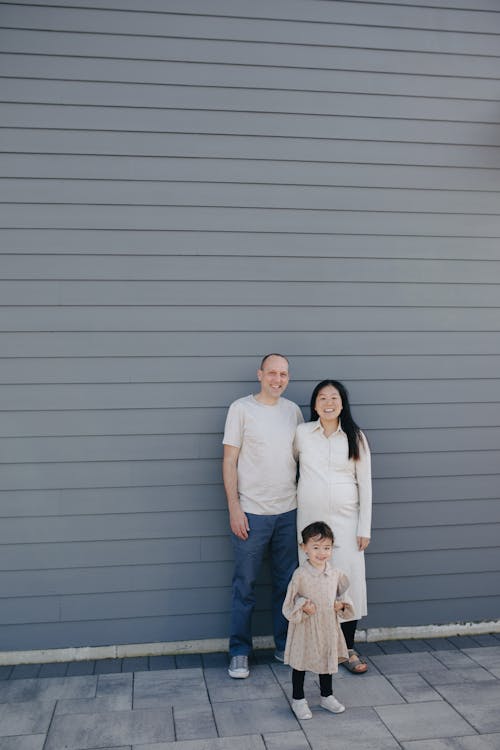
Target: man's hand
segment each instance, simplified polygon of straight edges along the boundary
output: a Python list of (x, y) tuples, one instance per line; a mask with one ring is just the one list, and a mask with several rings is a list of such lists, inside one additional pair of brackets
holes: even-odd
[(242, 510), (239, 505), (230, 511), (230, 526), (233, 533), (240, 539), (245, 540), (248, 538), (248, 533), (250, 528), (246, 514)]

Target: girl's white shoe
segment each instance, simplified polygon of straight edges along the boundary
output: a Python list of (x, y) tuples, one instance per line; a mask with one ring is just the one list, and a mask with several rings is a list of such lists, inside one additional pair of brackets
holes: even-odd
[(297, 719), (302, 720), (311, 719), (312, 715), (306, 699), (298, 699), (300, 700), (292, 699), (292, 709)]
[(320, 706), (325, 709), (331, 712), (336, 714), (341, 713), (345, 711), (345, 706), (338, 701), (333, 695), (325, 697), (321, 697), (320, 702)]

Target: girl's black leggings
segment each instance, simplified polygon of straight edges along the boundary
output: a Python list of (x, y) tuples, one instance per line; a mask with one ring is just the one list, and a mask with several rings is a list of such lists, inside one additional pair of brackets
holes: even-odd
[[(294, 700), (300, 700), (304, 698), (304, 687), (305, 671), (301, 671), (294, 669), (292, 671), (292, 696)], [(322, 697), (327, 697), (333, 693), (332, 688), (332, 674), (319, 674), (320, 692)]]

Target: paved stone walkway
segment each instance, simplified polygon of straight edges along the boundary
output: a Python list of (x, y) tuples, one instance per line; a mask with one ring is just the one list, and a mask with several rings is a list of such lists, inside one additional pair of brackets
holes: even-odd
[(314, 718), (299, 724), (290, 710), (290, 669), (273, 661), (271, 652), (258, 652), (248, 680), (231, 680), (227, 674), (227, 655), (214, 654), (0, 667), (0, 750), (242, 750), (500, 750), (500, 635), (360, 644), (359, 650), (368, 657), (370, 668), (364, 676), (352, 675), (342, 668), (334, 680), (334, 693), (347, 707), (345, 714), (333, 715), (319, 708), (319, 688), (313, 675), (306, 677), (306, 690)]

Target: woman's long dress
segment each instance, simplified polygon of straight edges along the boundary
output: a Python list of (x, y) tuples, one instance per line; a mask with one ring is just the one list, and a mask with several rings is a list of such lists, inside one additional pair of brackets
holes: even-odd
[(340, 425), (336, 432), (326, 438), (320, 420), (299, 425), (296, 432), (295, 445), (299, 455), (300, 477), (298, 485), (298, 514), (297, 518), (298, 536), (300, 543), (302, 528), (315, 521), (324, 521), (331, 527), (335, 537), (332, 565), (346, 573), (350, 583), (349, 595), (353, 603), (356, 620), (367, 614), (367, 605), (364, 552), (358, 550), (357, 536), (371, 537), (371, 511), (372, 505), (370, 452), (366, 438), (362, 435), (359, 461), (348, 459), (348, 440)]

